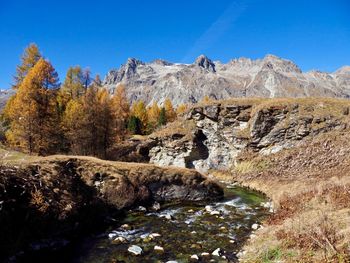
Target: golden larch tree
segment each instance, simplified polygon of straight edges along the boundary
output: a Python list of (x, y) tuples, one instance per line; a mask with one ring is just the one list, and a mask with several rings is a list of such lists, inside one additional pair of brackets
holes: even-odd
[(126, 96), (126, 93), (125, 86), (121, 84), (119, 85), (118, 85), (113, 96), (111, 100), (111, 110), (113, 115), (113, 119), (115, 123), (114, 129), (115, 127), (116, 140), (120, 140), (124, 138), (126, 131), (127, 122), (129, 118), (130, 114), (130, 105)]
[(21, 64), (17, 66), (16, 71), (16, 75), (14, 76), (14, 80), (15, 82), (13, 86), (12, 85), (13, 89), (18, 89), (21, 84), (28, 73), (30, 69), (32, 69), (42, 56), (40, 53), (38, 46), (32, 42), (25, 50), (22, 56), (21, 57)]
[(10, 128), (7, 134), (8, 141), (14, 145), (30, 153), (48, 154), (53, 151), (57, 142), (57, 130), (58, 122), (56, 107), (56, 92), (52, 89), (57, 87), (58, 77), (51, 63), (41, 58), (28, 73), (19, 87), (14, 99), (10, 101), (7, 110), (10, 121)]
[(171, 100), (168, 98), (166, 98), (164, 102), (164, 106), (166, 114), (166, 118), (167, 122), (171, 122), (175, 120), (176, 118), (176, 113), (173, 107)]

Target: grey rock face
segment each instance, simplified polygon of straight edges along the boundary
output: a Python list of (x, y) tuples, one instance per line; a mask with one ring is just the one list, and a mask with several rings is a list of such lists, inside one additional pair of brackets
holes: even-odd
[(0, 90), (0, 113), (1, 111), (4, 107), (5, 106), (8, 99), (14, 94), (15, 94), (14, 90), (11, 89), (7, 90)]
[[(205, 106), (198, 106), (191, 109), (187, 116), (187, 121), (195, 122), (195, 128), (190, 139), (185, 140), (180, 136), (170, 136), (158, 139), (157, 145), (149, 150), (150, 162), (165, 166), (169, 165), (192, 168), (205, 172), (211, 169), (228, 169), (237, 165), (237, 157), (242, 151), (247, 150), (263, 154), (269, 154), (277, 152), (285, 148), (296, 146), (302, 139), (333, 130), (340, 130), (348, 127), (346, 115), (347, 111), (342, 112), (343, 117), (334, 115), (313, 109), (309, 109), (307, 105), (289, 104), (257, 108), (253, 104), (248, 103), (244, 104), (217, 104)], [(317, 107), (323, 108), (328, 106), (321, 102)]]
[(253, 60), (245, 58), (234, 59), (225, 64), (218, 61), (214, 62), (202, 54), (191, 64), (170, 63), (163, 60), (157, 60), (147, 63), (131, 58), (117, 70), (110, 70), (104, 80), (103, 85), (113, 93), (116, 86), (121, 83), (125, 84), (128, 98), (132, 102), (139, 99), (143, 100), (148, 104), (157, 101), (162, 104), (166, 97), (170, 98), (176, 106), (182, 103), (196, 103), (206, 96), (217, 99), (223, 99), (234, 97), (304, 97), (312, 96), (323, 97), (350, 97), (350, 67), (344, 67), (333, 73), (328, 73), (316, 71), (304, 72), (295, 64), (291, 61), (283, 59), (273, 55), (268, 55), (262, 59)]
[(196, 59), (195, 64), (196, 65), (209, 71), (214, 72), (215, 72), (215, 64), (208, 58), (204, 55), (201, 55)]

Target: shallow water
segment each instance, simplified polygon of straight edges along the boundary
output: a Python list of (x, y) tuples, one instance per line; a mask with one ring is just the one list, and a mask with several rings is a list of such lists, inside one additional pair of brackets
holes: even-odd
[[(173, 260), (179, 262), (191, 262), (191, 255), (197, 255), (200, 262), (235, 262), (237, 253), (252, 231), (252, 225), (260, 222), (268, 213), (268, 209), (262, 205), (266, 200), (261, 194), (238, 186), (228, 185), (225, 189), (225, 198), (219, 202), (176, 204), (163, 204), (160, 211), (130, 211), (122, 221), (120, 227), (108, 231), (85, 241), (79, 252), (78, 262), (165, 262)], [(129, 252), (128, 247), (136, 245), (142, 248), (142, 254), (136, 256)], [(211, 254), (218, 248), (220, 248), (219, 257)], [(155, 251), (154, 246), (161, 246), (165, 251)], [(201, 256), (205, 252), (210, 254)]]

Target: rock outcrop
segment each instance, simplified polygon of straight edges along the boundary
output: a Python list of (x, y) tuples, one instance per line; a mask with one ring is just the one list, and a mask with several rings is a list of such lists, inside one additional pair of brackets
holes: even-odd
[(277, 152), (285, 148), (289, 148), (298, 144), (306, 138), (311, 138), (319, 134), (334, 130), (343, 130), (348, 128), (350, 102), (346, 100), (314, 99), (281, 99), (272, 100), (253, 99), (249, 100), (235, 100), (219, 102), (200, 106), (193, 106), (181, 122), (190, 122), (194, 124), (187, 134), (169, 134), (165, 136), (153, 136), (159, 143), (149, 151), (151, 163), (166, 166), (170, 165), (195, 168), (201, 171), (206, 171), (210, 169), (228, 169), (236, 164), (237, 157), (242, 151), (268, 154)]
[(350, 98), (350, 67), (346, 66), (332, 73), (321, 72), (317, 71), (304, 72), (293, 62), (270, 54), (261, 59), (253, 60), (246, 58), (235, 59), (225, 63), (211, 60), (202, 54), (191, 64), (170, 63), (160, 59), (149, 63), (142, 62), (133, 58), (129, 58), (126, 63), (118, 69), (110, 70), (104, 80), (103, 85), (113, 93), (117, 85), (121, 83), (125, 84), (128, 98), (131, 102), (141, 99), (150, 105), (154, 100), (162, 104), (167, 97), (171, 99), (174, 105), (178, 105), (182, 103), (196, 103), (206, 96), (217, 99), (227, 99), (233, 97), (337, 97)]
[(57, 244), (57, 240), (70, 240), (84, 232), (89, 232), (103, 225), (106, 219), (113, 217), (125, 208), (129, 208), (139, 204), (148, 205), (155, 201), (186, 200), (190, 201), (215, 199), (224, 196), (221, 187), (194, 170), (170, 168), (163, 168), (148, 164), (125, 163), (104, 161), (94, 158), (86, 157), (52, 156), (35, 161), (0, 165), (0, 259), (21, 249), (26, 249), (31, 242), (38, 242), (36, 246), (44, 241), (46, 246), (51, 243)]

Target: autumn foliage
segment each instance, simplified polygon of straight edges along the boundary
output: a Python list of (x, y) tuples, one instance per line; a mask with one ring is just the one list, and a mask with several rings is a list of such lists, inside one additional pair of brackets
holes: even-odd
[[(155, 101), (148, 107), (143, 100), (135, 101), (131, 106), (127, 97), (127, 88), (120, 83), (116, 88), (114, 94), (110, 94), (103, 86), (99, 74), (92, 80), (90, 70), (75, 66), (68, 69), (64, 82), (60, 85), (56, 71), (47, 59), (43, 59), (36, 44), (31, 44), (25, 51), (21, 58), (21, 63), (17, 68), (14, 87), (17, 91), (15, 95), (9, 99), (3, 113), (2, 118), (6, 124), (6, 141), (11, 147), (33, 154), (46, 155), (56, 153), (71, 153), (81, 155), (90, 155), (107, 158), (108, 149), (134, 134), (149, 134), (159, 127), (175, 120), (177, 115), (170, 99), (166, 98), (163, 103), (159, 104)], [(187, 106), (182, 105), (177, 111), (183, 112)]]

